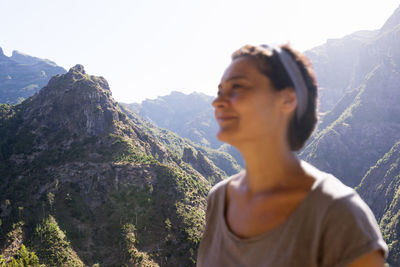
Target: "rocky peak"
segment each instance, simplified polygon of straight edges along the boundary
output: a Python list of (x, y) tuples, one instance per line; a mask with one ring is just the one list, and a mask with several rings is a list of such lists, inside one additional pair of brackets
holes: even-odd
[(394, 12), (391, 16), (385, 23), (381, 29), (380, 31), (383, 32), (390, 30), (394, 28), (399, 25), (400, 25), (400, 5)]
[(70, 69), (68, 73), (70, 73), (77, 72), (82, 74), (86, 74), (85, 69), (84, 71), (84, 66), (80, 64), (78, 64), (76, 65)]
[(9, 61), (9, 57), (4, 54), (4, 52), (0, 46), (0, 60), (5, 61)]
[(25, 112), (24, 116), (25, 120), (31, 123), (36, 123), (35, 128), (43, 127), (63, 129), (71, 133), (86, 136), (101, 135), (107, 131), (111, 131), (115, 126), (115, 122), (119, 122), (119, 109), (116, 102), (112, 99), (110, 90), (107, 81), (102, 77), (91, 76), (86, 74), (82, 65), (76, 65), (63, 75), (55, 75), (42, 90), (27, 101), (23, 102), (22, 106)]

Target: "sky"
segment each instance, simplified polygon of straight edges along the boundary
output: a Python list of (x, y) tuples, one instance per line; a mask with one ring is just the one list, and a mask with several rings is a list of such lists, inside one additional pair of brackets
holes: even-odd
[(340, 38), (359, 30), (370, 30), (379, 29), (400, 4), (400, 0), (292, 0), (264, 1), (248, 0), (244, 1), (230, 0), (87, 0), (0, 0), (0, 46), (9, 57), (14, 49), (35, 57), (50, 59), (67, 70), (77, 64), (82, 64), (88, 74), (105, 77), (109, 83), (114, 98), (119, 102), (130, 103), (151, 99), (177, 91), (188, 93), (195, 91), (215, 96), (221, 75), (229, 63), (231, 53), (245, 44), (269, 44), (276, 45), (289, 42), (294, 48), (303, 51), (325, 43), (327, 39)]

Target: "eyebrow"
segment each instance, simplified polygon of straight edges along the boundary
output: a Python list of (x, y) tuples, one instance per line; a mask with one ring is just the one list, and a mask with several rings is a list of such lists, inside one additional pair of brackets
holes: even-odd
[(228, 81), (240, 79), (244, 79), (248, 80), (246, 76), (236, 75), (237, 76), (233, 76), (226, 80)]
[[(239, 75), (235, 75), (237, 76), (233, 76), (226, 80), (225, 82), (229, 82), (233, 80), (236, 80), (243, 79), (248, 81), (247, 77)], [(218, 86), (219, 90), (221, 87), (221, 82)]]

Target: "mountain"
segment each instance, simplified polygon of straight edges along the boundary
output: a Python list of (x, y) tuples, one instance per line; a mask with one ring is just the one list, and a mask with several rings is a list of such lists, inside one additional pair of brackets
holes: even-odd
[(327, 112), (333, 109), (339, 100), (347, 93), (360, 85), (368, 74), (376, 67), (378, 61), (383, 57), (396, 57), (395, 45), (396, 41), (398, 28), (400, 24), (400, 6), (379, 30), (363, 31), (359, 31), (338, 39), (329, 39), (325, 44), (304, 52), (311, 61), (316, 73), (319, 89), (319, 111), (323, 113)]
[[(64, 75), (57, 75), (37, 94), (17, 105), (0, 105), (0, 265), (4, 257), (7, 261), (25, 252), (23, 244), (38, 255), (40, 262), (52, 266), (84, 266), (98, 263), (102, 266), (193, 266), (203, 226), (207, 192), (214, 183), (239, 170), (238, 164), (226, 152), (237, 156), (232, 148), (209, 139), (215, 132), (211, 104), (212, 98), (199, 94), (185, 95), (177, 92), (154, 100), (145, 100), (146, 104), (117, 104), (112, 98), (110, 88), (104, 78), (87, 75), (82, 66), (77, 65)], [(325, 171), (331, 172), (347, 184), (354, 187), (374, 212), (390, 250), (388, 262), (394, 266), (400, 265), (399, 222), (399, 200), (400, 102), (400, 8), (398, 8), (381, 29), (374, 31), (360, 31), (340, 39), (330, 40), (324, 45), (306, 52), (313, 62), (321, 89), (321, 119), (315, 132), (299, 156)], [(182, 138), (169, 130), (182, 133), (188, 139)], [(7, 57), (0, 53), (0, 61)]]
[(357, 189), (358, 192), (366, 202), (370, 206), (377, 218), (383, 234), (390, 249), (390, 252), (388, 261), (394, 266), (400, 266), (400, 247), (398, 243), (400, 238), (400, 225), (399, 221), (400, 217), (400, 142), (398, 142), (366, 173)]
[(347, 184), (354, 187), (360, 183), (361, 179), (368, 169), (387, 151), (392, 147), (394, 143), (400, 140), (398, 133), (400, 130), (400, 110), (396, 103), (400, 102), (400, 92), (399, 88), (400, 80), (400, 73), (398, 69), (392, 66), (390, 62), (383, 60), (371, 74), (367, 81), (358, 88), (358, 92), (354, 97), (353, 101), (338, 118), (318, 134), (314, 139), (303, 151), (300, 156), (307, 161), (312, 163), (320, 168), (333, 173), (339, 177)]
[[(232, 156), (234, 162), (239, 164), (239, 168), (244, 168), (244, 161), (239, 151), (229, 145), (222, 143), (217, 139), (216, 134), (219, 128), (214, 117), (214, 110), (211, 104), (214, 97), (195, 92), (188, 95), (180, 92), (174, 92), (165, 96), (161, 96), (153, 100), (145, 100), (140, 104), (136, 103), (128, 104), (120, 104), (123, 106), (148, 121), (159, 127), (167, 129), (189, 140), (194, 143), (198, 150), (206, 151), (207, 157), (211, 159), (215, 158), (214, 162), (217, 166), (225, 171), (229, 175), (236, 173), (236, 166), (233, 173), (231, 167), (225, 168), (226, 164), (232, 165), (225, 159), (221, 162), (216, 156), (221, 153), (224, 154), (228, 153)], [(217, 149), (220, 153), (207, 148)]]
[[(138, 117), (124, 113), (112, 97), (107, 81), (103, 78), (86, 74), (82, 65), (76, 65), (65, 74), (54, 76), (41, 91), (16, 106), (0, 104), (0, 239), (0, 253), (7, 260), (18, 254), (23, 244), (37, 255), (41, 263), (51, 266), (86, 266), (98, 263), (102, 266), (193, 266), (204, 223), (206, 197), (212, 183), (226, 175), (206, 156), (206, 152), (198, 150), (189, 144), (180, 147), (183, 138), (167, 139), (171, 133), (145, 123)], [(161, 141), (151, 131), (163, 132), (165, 140)]]
[(46, 59), (42, 59), (30, 56), (17, 51), (13, 51), (12, 56), (8, 57), (4, 54), (2, 49), (0, 47), (0, 103), (15, 104), (22, 101), (40, 90), (44, 86), (47, 84), (51, 77), (57, 74), (62, 74), (67, 71), (63, 68), (58, 66), (53, 62)]
[[(184, 162), (190, 164), (212, 183), (219, 181), (223, 177), (229, 176), (239, 172), (241, 168), (234, 158), (230, 155), (229, 151), (224, 151), (212, 149), (195, 143), (188, 139), (180, 137), (179, 135), (169, 130), (160, 128), (150, 121), (144, 119), (131, 110), (126, 104), (119, 104), (122, 111), (135, 123), (141, 125), (141, 129), (150, 135), (154, 137), (161, 143), (171, 150), (178, 154)], [(214, 172), (207, 172), (206, 169), (212, 169), (217, 168), (222, 171), (219, 177), (213, 177)]]
[[(356, 56), (357, 60), (350, 72), (355, 74), (349, 84), (349, 88), (332, 110), (324, 115), (312, 140), (302, 152), (300, 157), (327, 171), (334, 173), (347, 184), (354, 187), (358, 185), (364, 175), (400, 138), (398, 134), (400, 127), (400, 109), (397, 104), (400, 100), (400, 53), (398, 49), (400, 42), (400, 24), (390, 30), (383, 28), (368, 43), (351, 51)], [(400, 12), (396, 11), (393, 16), (397, 16)], [(333, 73), (331, 79), (337, 76)], [(335, 74), (336, 69), (330, 71)], [(354, 77), (364, 77), (359, 79)]]
[(168, 129), (183, 137), (187, 138), (198, 144), (216, 149), (223, 144), (215, 137), (218, 130), (218, 126), (214, 119), (214, 112), (211, 104), (214, 97), (195, 92), (188, 95), (175, 91), (170, 94), (165, 96), (161, 96), (153, 100), (146, 100), (139, 104), (135, 103), (125, 105), (130, 109), (142, 117), (154, 123), (160, 127)]
[[(400, 227), (398, 223), (399, 207), (398, 189), (399, 185), (399, 172), (400, 112), (400, 53), (398, 49), (400, 45), (400, 6), (387, 21), (382, 28), (376, 31), (364, 32), (359, 32), (316, 48), (306, 53), (311, 57), (316, 69), (317, 78), (325, 88), (321, 90), (323, 113), (316, 130), (304, 150), (300, 153), (299, 157), (313, 164), (319, 168), (332, 173), (345, 183), (356, 188), (362, 197), (369, 205), (377, 218), (385, 240), (389, 246), (389, 255), (388, 262), (394, 266), (400, 265), (400, 245), (398, 241)], [(326, 104), (330, 97), (334, 105)]]
[(323, 113), (330, 111), (346, 92), (359, 84), (369, 70), (360, 71), (362, 66), (359, 66), (359, 55), (358, 51), (367, 43), (377, 35), (378, 31), (359, 31), (340, 39), (328, 39), (326, 43), (311, 50), (305, 52), (306, 56), (310, 59), (314, 68), (318, 83), (318, 87), (319, 111)]

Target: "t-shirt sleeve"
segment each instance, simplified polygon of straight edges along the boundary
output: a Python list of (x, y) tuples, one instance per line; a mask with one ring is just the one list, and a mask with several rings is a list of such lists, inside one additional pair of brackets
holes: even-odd
[(321, 266), (328, 267), (339, 267), (346, 266), (362, 256), (373, 251), (379, 250), (383, 252), (385, 259), (388, 253), (388, 248), (382, 237), (379, 227), (371, 210), (359, 196), (355, 193), (342, 198), (333, 200), (325, 216), (322, 230), (320, 258)]
[(207, 197), (207, 201), (206, 214), (206, 222), (208, 221), (214, 207), (214, 196), (215, 192), (214, 191), (210, 191)]

